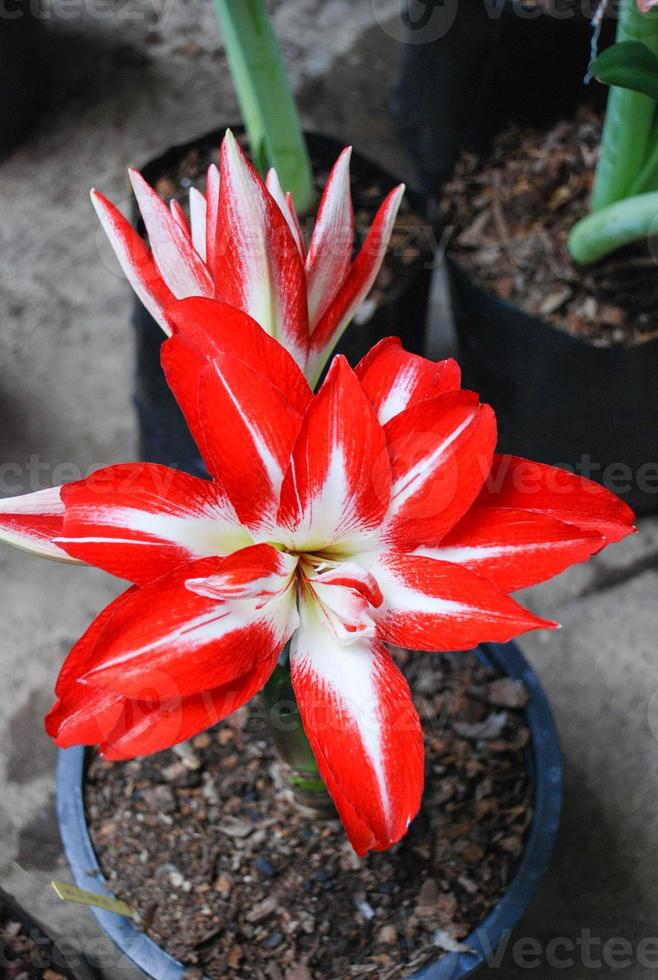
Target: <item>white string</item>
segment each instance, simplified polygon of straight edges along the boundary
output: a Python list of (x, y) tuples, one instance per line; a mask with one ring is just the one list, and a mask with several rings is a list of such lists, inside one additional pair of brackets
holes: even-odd
[(587, 71), (584, 80), (584, 84), (589, 84), (592, 80), (591, 67), (598, 54), (598, 48), (602, 27), (603, 20), (607, 6), (608, 0), (601, 0), (592, 20), (592, 26), (593, 30), (591, 42), (590, 57)]

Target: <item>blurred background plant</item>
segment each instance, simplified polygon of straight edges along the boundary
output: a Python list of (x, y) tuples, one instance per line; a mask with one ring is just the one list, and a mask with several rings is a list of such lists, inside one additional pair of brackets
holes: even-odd
[(293, 196), (298, 212), (303, 214), (310, 211), (315, 201), (311, 163), (300, 121), (278, 45), (264, 0), (214, 0), (217, 15), (229, 65), (251, 151), (252, 160), (263, 177), (270, 167), (276, 170), (283, 188)]
[(600, 153), (591, 200), (592, 212), (575, 225), (569, 238), (569, 249), (576, 262), (584, 265), (592, 263), (621, 247), (656, 233), (658, 218), (658, 116), (656, 110), (658, 99), (658, 10), (645, 7), (641, 10), (636, 0), (622, 0), (617, 27), (616, 43), (603, 51), (590, 66), (591, 75), (610, 86)]

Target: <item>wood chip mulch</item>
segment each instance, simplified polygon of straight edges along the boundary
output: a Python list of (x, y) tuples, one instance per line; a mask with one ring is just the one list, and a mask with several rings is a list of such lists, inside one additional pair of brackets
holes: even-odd
[(451, 230), (449, 252), (478, 284), (505, 300), (599, 346), (640, 343), (658, 334), (658, 241), (642, 242), (620, 250), (584, 271), (573, 263), (565, 243), (575, 222), (588, 213), (603, 121), (594, 108), (582, 106), (575, 118), (540, 129), (511, 126), (498, 135), (484, 159), (464, 153), (444, 191), (440, 220)]
[(424, 726), (426, 750), (426, 785), (421, 812), (402, 842), (389, 851), (357, 859), (338, 820), (318, 820), (297, 808), (283, 780), (267, 729), (264, 709), (258, 699), (192, 742), (149, 758), (114, 764), (95, 758), (89, 767), (86, 800), (92, 840), (110, 889), (139, 912), (142, 927), (159, 944), (188, 967), (188, 977), (306, 980), (335, 978), (396, 980), (446, 953), (458, 949), (505, 892), (518, 864), (532, 817), (532, 785), (527, 766), (529, 735), (522, 709), (528, 699), (522, 684), (497, 675), (470, 653), (444, 655), (398, 652)]

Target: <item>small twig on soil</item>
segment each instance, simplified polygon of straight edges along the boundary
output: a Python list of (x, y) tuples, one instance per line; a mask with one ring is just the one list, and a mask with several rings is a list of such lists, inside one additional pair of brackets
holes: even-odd
[(505, 219), (501, 202), (501, 175), (500, 171), (493, 172), (492, 189), (493, 194), (492, 201), (492, 214), (497, 232), (502, 244), (507, 248), (510, 243), (510, 235), (509, 228)]

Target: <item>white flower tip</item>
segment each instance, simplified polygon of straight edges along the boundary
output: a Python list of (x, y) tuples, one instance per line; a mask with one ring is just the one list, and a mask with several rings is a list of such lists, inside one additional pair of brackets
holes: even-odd
[(394, 188), (390, 193), (383, 207), (387, 217), (388, 222), (392, 224), (396, 219), (406, 188), (405, 184), (401, 183)]
[(227, 130), (220, 149), (220, 161), (224, 160), (228, 168), (234, 172), (239, 168), (243, 170), (246, 168), (246, 159), (242, 150), (231, 130)]
[(220, 156), (222, 151), (225, 153), (241, 153), (236, 139), (231, 129), (227, 129), (220, 148)]
[(285, 199), (285, 195), (281, 186), (276, 169), (274, 168), (269, 168), (267, 172), (265, 182), (267, 188), (275, 199), (280, 204)]
[(220, 184), (220, 172), (218, 166), (212, 162), (208, 167), (206, 175), (206, 194), (210, 199), (214, 193), (218, 193)]
[(144, 191), (150, 191), (151, 189), (140, 172), (136, 168), (128, 167), (128, 174), (131, 185), (136, 195)]
[(341, 182), (349, 186), (350, 175), (350, 167), (352, 152), (352, 146), (347, 146), (342, 150), (337, 159), (332, 170), (332, 176), (334, 180), (338, 177)]
[(108, 203), (103, 195), (94, 186), (90, 190), (90, 199), (93, 207), (97, 215), (101, 221), (108, 215)]

